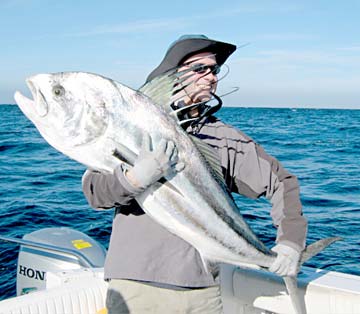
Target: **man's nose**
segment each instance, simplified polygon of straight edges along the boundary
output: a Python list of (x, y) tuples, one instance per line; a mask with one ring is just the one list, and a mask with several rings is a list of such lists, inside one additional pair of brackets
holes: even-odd
[(216, 74), (212, 71), (209, 69), (209, 71), (205, 76), (206, 79), (211, 82), (216, 82), (217, 80), (217, 74)]

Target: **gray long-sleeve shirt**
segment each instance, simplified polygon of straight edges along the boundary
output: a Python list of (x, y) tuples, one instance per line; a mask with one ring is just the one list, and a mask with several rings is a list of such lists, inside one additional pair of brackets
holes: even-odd
[[(180, 238), (172, 234), (145, 214), (134, 199), (135, 194), (142, 192), (130, 185), (120, 170), (116, 169), (115, 174), (106, 174), (88, 170), (83, 176), (83, 190), (90, 205), (97, 209), (117, 207), (110, 243), (105, 265), (105, 277), (137, 280), (162, 283), (186, 287), (198, 287), (214, 285), (216, 282), (211, 274), (206, 273), (201, 258), (195, 248)], [(218, 153), (226, 182), (231, 191), (252, 198), (264, 196), (269, 199), (272, 204), (271, 214), (274, 224), (277, 228), (277, 242), (288, 245), (299, 251), (304, 249), (307, 230), (307, 222), (302, 213), (297, 178), (285, 170), (277, 160), (265, 153), (264, 149), (242, 132), (230, 126), (225, 124), (215, 117), (208, 117), (204, 123), (200, 124), (193, 130), (187, 130), (216, 149)]]

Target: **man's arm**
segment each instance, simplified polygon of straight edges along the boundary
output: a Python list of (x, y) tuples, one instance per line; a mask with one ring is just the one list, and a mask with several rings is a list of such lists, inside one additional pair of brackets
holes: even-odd
[(90, 206), (96, 209), (108, 209), (118, 205), (125, 205), (138, 194), (142, 192), (143, 190), (132, 185), (127, 179), (121, 166), (115, 168), (114, 173), (104, 173), (88, 169), (84, 174), (82, 180), (82, 186), (84, 194)]
[(296, 276), (298, 269), (301, 253), (305, 247), (307, 231), (307, 221), (302, 214), (302, 208), (300, 200), (298, 182), (296, 177), (283, 168), (279, 161), (267, 154), (262, 147), (250, 140), (246, 145), (245, 152), (241, 157), (242, 162), (236, 175), (234, 180), (239, 191), (250, 197), (257, 197), (264, 196), (269, 199), (272, 204), (271, 214), (274, 224), (277, 228), (277, 232), (276, 245), (271, 249), (277, 253), (277, 257), (269, 269), (271, 271), (281, 276)]
[(305, 244), (307, 231), (307, 221), (302, 214), (302, 206), (300, 201), (298, 181), (296, 177), (284, 169), (277, 159), (267, 154), (261, 146), (251, 141), (246, 144), (245, 154), (241, 156), (242, 162), (235, 176), (234, 180), (239, 192), (249, 197), (256, 198), (264, 195), (272, 204), (271, 214), (274, 224), (277, 228), (277, 235), (276, 242), (289, 246), (299, 252), (305, 248)]
[(272, 209), (271, 214), (274, 224), (278, 229), (276, 241), (292, 248), (300, 252), (304, 249), (307, 230), (307, 222), (304, 216), (302, 216), (302, 208), (299, 195), (299, 185), (296, 177), (285, 170), (279, 162), (274, 158), (267, 154), (261, 146), (257, 144), (254, 140), (238, 129), (224, 123), (220, 120), (214, 117), (210, 117), (202, 126), (197, 136), (216, 149), (218, 152), (226, 183), (231, 191), (254, 199), (264, 196), (268, 198), (272, 204)]

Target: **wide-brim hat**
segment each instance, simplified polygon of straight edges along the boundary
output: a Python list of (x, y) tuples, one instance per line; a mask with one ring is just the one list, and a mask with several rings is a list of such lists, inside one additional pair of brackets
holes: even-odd
[(159, 66), (154, 69), (149, 75), (146, 80), (147, 83), (155, 77), (164, 73), (180, 65), (184, 59), (188, 58), (192, 55), (203, 52), (210, 52), (214, 53), (216, 59), (217, 65), (223, 65), (229, 56), (236, 50), (236, 46), (232, 44), (219, 41), (211, 39), (204, 35), (183, 35), (177, 40), (171, 44)]

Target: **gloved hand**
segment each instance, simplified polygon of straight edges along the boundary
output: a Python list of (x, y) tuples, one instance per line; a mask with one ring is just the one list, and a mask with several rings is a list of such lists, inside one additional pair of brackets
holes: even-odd
[(129, 182), (135, 187), (144, 189), (154, 183), (167, 174), (173, 167), (173, 170), (179, 171), (183, 168), (183, 164), (176, 165), (178, 160), (178, 152), (175, 146), (174, 142), (162, 139), (154, 150), (151, 150), (151, 138), (149, 134), (144, 134), (141, 151), (132, 168), (128, 170), (125, 174)]
[(268, 270), (275, 273), (281, 276), (296, 276), (298, 272), (298, 265), (300, 258), (300, 253), (291, 247), (283, 244), (276, 244), (272, 249), (272, 251), (276, 252), (277, 256), (275, 260)]

